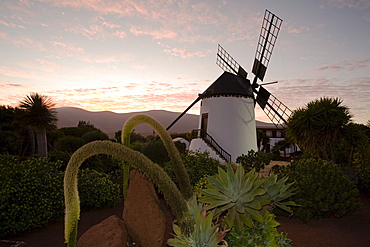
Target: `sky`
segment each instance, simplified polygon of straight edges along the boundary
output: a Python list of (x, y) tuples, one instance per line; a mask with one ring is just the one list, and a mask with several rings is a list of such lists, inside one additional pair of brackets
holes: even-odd
[[(18, 106), (20, 101), (31, 93), (36, 92), (51, 98), (57, 107), (68, 106), (81, 108), (92, 111), (134, 112), (152, 110), (183, 111), (224, 72), (215, 64), (218, 43), (249, 73), (248, 78), (253, 79), (252, 68), (265, 8), (284, 20), (265, 76), (264, 82), (279, 81), (265, 87), (293, 111), (320, 97), (337, 97), (343, 100), (342, 104), (350, 108), (354, 122), (365, 124), (370, 118), (370, 0), (263, 0), (259, 1), (241, 0), (167, 0), (0, 0), (0, 105)], [(256, 106), (256, 120), (269, 121), (262, 111)], [(199, 103), (188, 112), (199, 115)]]

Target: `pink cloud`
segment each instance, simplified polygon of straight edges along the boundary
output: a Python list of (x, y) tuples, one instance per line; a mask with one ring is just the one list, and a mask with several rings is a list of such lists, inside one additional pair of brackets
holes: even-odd
[(370, 8), (370, 1), (366, 0), (325, 0), (328, 4), (338, 8), (345, 8), (345, 7), (357, 9), (365, 9)]
[(288, 33), (294, 34), (298, 34), (303, 32), (307, 32), (310, 31), (310, 28), (305, 26), (301, 26), (297, 28), (293, 27), (294, 26), (289, 26), (288, 28), (287, 26)]
[(50, 42), (53, 46), (57, 47), (61, 47), (67, 50), (75, 52), (79, 52), (79, 53), (84, 51), (84, 49), (80, 47), (75, 47), (75, 46), (71, 44), (67, 44), (62, 42), (56, 41), (52, 41), (54, 42)]
[(170, 30), (140, 30), (140, 28), (134, 26), (130, 28), (130, 32), (137, 36), (140, 35), (148, 35), (153, 37), (153, 39), (172, 39), (176, 37), (177, 35), (176, 33)]
[(112, 34), (120, 39), (122, 39), (126, 38), (127, 34), (123, 31), (120, 31), (116, 30), (115, 33)]
[(17, 37), (13, 38), (12, 43), (17, 47), (25, 47), (34, 49), (38, 51), (44, 51), (46, 50), (42, 42), (37, 41), (31, 38), (24, 36), (19, 36), (21, 37)]
[(365, 60), (350, 61), (344, 60), (340, 61), (334, 64), (324, 64), (320, 67), (316, 69), (313, 70), (317, 72), (327, 71), (327, 70), (335, 72), (340, 71), (353, 71), (365, 69), (370, 67), (369, 66), (370, 59), (367, 59)]
[(172, 48), (170, 49), (165, 49), (163, 50), (164, 52), (174, 56), (180, 56), (181, 58), (198, 57), (204, 57), (208, 54), (206, 54), (200, 51), (190, 52), (189, 52), (187, 48)]

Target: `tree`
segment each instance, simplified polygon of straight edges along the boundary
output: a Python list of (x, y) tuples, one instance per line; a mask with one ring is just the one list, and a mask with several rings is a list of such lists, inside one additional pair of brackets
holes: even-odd
[(37, 145), (38, 155), (41, 157), (47, 157), (47, 141), (46, 130), (55, 128), (54, 122), (57, 121), (57, 117), (55, 116), (55, 112), (53, 108), (55, 104), (51, 100), (51, 99), (43, 95), (39, 95), (38, 93), (31, 93), (21, 102), (19, 107), (25, 110), (24, 119), (25, 123), (33, 127), (36, 131)]
[(331, 160), (335, 163), (335, 158), (333, 146), (339, 139), (345, 126), (350, 122), (352, 116), (351, 115), (348, 107), (342, 105), (342, 100), (335, 98), (322, 97), (324, 98), (317, 99), (307, 104), (305, 107), (297, 109), (288, 120), (286, 133), (286, 137), (296, 143), (305, 151), (313, 155), (326, 160)]

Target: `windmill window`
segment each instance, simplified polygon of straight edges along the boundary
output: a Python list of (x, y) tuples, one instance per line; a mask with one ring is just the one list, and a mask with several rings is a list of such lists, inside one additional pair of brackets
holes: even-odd
[(278, 131), (274, 130), (272, 132), (272, 138), (276, 138), (277, 136), (277, 132)]

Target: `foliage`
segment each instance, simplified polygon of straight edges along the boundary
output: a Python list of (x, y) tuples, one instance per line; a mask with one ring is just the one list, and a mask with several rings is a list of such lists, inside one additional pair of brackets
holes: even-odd
[(198, 204), (195, 196), (188, 203), (189, 211), (191, 215), (194, 220), (194, 226), (193, 231), (189, 234), (184, 233), (179, 226), (174, 223), (173, 228), (176, 237), (170, 239), (167, 242), (169, 246), (184, 247), (212, 246), (222, 246), (227, 247), (224, 245), (219, 245), (222, 240), (225, 236), (227, 232), (219, 232), (219, 231), (216, 225), (213, 225), (214, 210), (207, 213), (207, 212), (202, 203)]
[(335, 162), (335, 158), (333, 146), (341, 136), (343, 127), (348, 124), (351, 119), (351, 115), (348, 108), (345, 106), (341, 105), (342, 100), (335, 98), (330, 98), (324, 97), (308, 103), (305, 107), (295, 110), (292, 115), (288, 120), (286, 132), (286, 137), (295, 143), (305, 151), (314, 155), (319, 158), (329, 160), (329, 156), (332, 161)]
[(226, 212), (225, 222), (228, 228), (235, 227), (238, 231), (242, 229), (244, 224), (249, 227), (253, 227), (252, 219), (261, 222), (264, 220), (258, 211), (262, 209), (263, 206), (268, 204), (269, 202), (266, 198), (261, 196), (267, 192), (260, 186), (264, 183), (253, 170), (247, 173), (246, 173), (242, 166), (239, 166), (234, 173), (232, 167), (228, 165), (227, 172), (220, 168), (218, 168), (218, 174), (214, 177), (208, 177), (209, 183), (206, 189), (202, 190), (203, 197), (200, 198), (200, 201), (209, 204), (209, 209), (216, 209), (216, 215), (220, 215), (225, 212)]
[(142, 143), (139, 148), (139, 151), (142, 153), (155, 163), (162, 167), (164, 166), (164, 164), (170, 160), (165, 147), (162, 141), (160, 140), (153, 140), (155, 141), (151, 141), (144, 143)]
[(176, 186), (164, 171), (160, 167), (149, 160), (149, 159), (139, 152), (133, 150), (121, 144), (108, 141), (95, 141), (84, 145), (73, 154), (68, 164), (64, 178), (64, 187), (65, 209), (66, 213), (65, 218), (65, 240), (68, 244), (68, 246), (76, 246), (77, 231), (78, 225), (78, 220), (80, 216), (80, 202), (77, 185), (77, 174), (82, 162), (93, 155), (102, 154), (112, 155), (129, 164), (140, 171), (150, 180), (155, 184), (166, 200), (184, 232), (190, 232), (191, 227), (186, 202), (183, 196)]
[(271, 158), (271, 154), (262, 152), (260, 151), (249, 150), (247, 155), (242, 154), (241, 156), (237, 157), (236, 162), (242, 165), (246, 171), (251, 171), (249, 170), (255, 169), (257, 173), (258, 172), (259, 172), (265, 168), (265, 166), (269, 165)]
[[(32, 157), (26, 160), (20, 160), (17, 156), (0, 155), (0, 210), (1, 214), (0, 221), (0, 236), (26, 231), (38, 227), (44, 226), (50, 221), (57, 217), (63, 215), (64, 204), (63, 199), (63, 175), (64, 171), (62, 162), (57, 160), (53, 161), (50, 159)], [(119, 184), (114, 184), (108, 180), (108, 175), (99, 173), (92, 170), (85, 170), (80, 172), (79, 187), (81, 198), (81, 204), (83, 208), (95, 208), (113, 206), (119, 199)]]
[[(182, 154), (181, 157), (186, 170), (188, 172), (191, 185), (194, 186), (198, 183), (201, 178), (208, 176), (212, 176), (216, 174), (219, 166), (223, 166), (219, 161), (209, 156), (209, 152), (199, 152), (189, 151), (185, 154)], [(173, 172), (173, 169), (171, 165), (167, 163), (163, 169), (169, 174), (172, 179), (176, 182), (176, 178)]]
[(86, 133), (81, 137), (85, 142), (86, 143), (93, 141), (100, 140), (107, 140), (109, 139), (108, 135), (100, 130), (94, 130)]
[(120, 186), (112, 182), (107, 174), (100, 173), (94, 170), (89, 169), (79, 170), (78, 178), (79, 180), (79, 191), (81, 203), (81, 208), (92, 208), (111, 207), (117, 204), (120, 200)]
[(267, 193), (263, 196), (270, 200), (269, 206), (271, 211), (276, 208), (279, 208), (285, 211), (292, 213), (291, 206), (297, 206), (297, 204), (292, 201), (288, 201), (285, 199), (292, 197), (295, 193), (295, 188), (291, 188), (294, 183), (294, 182), (287, 184), (288, 178), (289, 177), (285, 177), (283, 178), (278, 180), (278, 176), (273, 173), (271, 173), (265, 180), (262, 186), (265, 190), (266, 192)]
[(21, 232), (46, 225), (49, 221), (63, 214), (63, 197), (62, 182), (63, 174), (59, 169), (61, 164), (58, 162), (49, 162), (44, 158), (37, 158), (33, 157), (27, 160), (21, 161), (16, 156), (10, 156), (0, 155), (0, 210), (1, 214), (0, 225), (0, 236)]
[(263, 217), (263, 223), (257, 221), (252, 228), (248, 227), (245, 224), (241, 231), (237, 231), (235, 227), (229, 232), (226, 239), (229, 247), (237, 247), (241, 246), (256, 247), (265, 246), (263, 247), (272, 246), (276, 246), (286, 247), (290, 246), (291, 240), (287, 238), (287, 234), (283, 233), (279, 233), (276, 228), (279, 224), (275, 219), (274, 215), (268, 212), (266, 212)]
[(301, 206), (295, 209), (293, 215), (306, 222), (313, 218), (319, 218), (332, 215), (340, 217), (350, 213), (360, 207), (361, 203), (359, 197), (359, 191), (351, 181), (340, 170), (337, 165), (328, 161), (311, 159), (297, 161), (285, 167), (281, 167), (280, 172), (282, 176), (289, 176), (288, 182), (294, 182), (297, 187), (296, 195), (292, 196), (292, 200)]
[[(208, 181), (207, 188), (200, 191), (203, 196), (199, 200), (205, 204), (197, 204), (194, 198), (188, 203), (193, 206), (189, 208), (190, 215), (197, 221), (197, 217), (201, 217), (199, 212), (202, 212), (203, 217), (213, 215), (213, 221), (215, 225), (209, 223), (206, 230), (199, 227), (195, 226), (192, 235), (186, 235), (174, 228), (176, 236), (169, 243), (175, 246), (217, 246), (220, 240), (212, 245), (206, 245), (206, 242), (201, 242), (196, 245), (194, 243), (195, 236), (205, 236), (197, 232), (205, 231), (209, 233), (217, 234), (221, 234), (231, 230), (227, 236), (228, 246), (290, 246), (291, 240), (287, 238), (286, 234), (279, 234), (276, 228), (279, 224), (274, 219), (274, 215), (267, 210), (280, 206), (284, 209), (290, 210), (289, 206), (296, 205), (292, 202), (286, 203), (282, 202), (292, 195), (292, 189), (290, 184), (285, 185), (286, 179), (278, 180), (276, 175), (271, 175), (266, 179), (257, 175), (254, 170), (246, 173), (242, 166), (235, 167), (237, 171), (233, 171), (233, 167), (230, 163), (226, 172), (220, 166), (215, 177), (208, 176)], [(217, 233), (215, 229), (223, 229), (222, 233)], [(204, 209), (207, 209), (209, 214), (207, 215)]]
[(36, 129), (37, 139), (37, 145), (38, 153), (40, 157), (47, 157), (47, 144), (46, 129), (55, 129), (54, 123), (57, 119), (55, 110), (53, 109), (54, 103), (52, 103), (51, 99), (43, 95), (39, 95), (38, 93), (30, 93), (24, 100), (20, 102), (20, 108), (25, 110), (25, 112), (22, 119), (26, 125), (30, 125)]
[(74, 152), (79, 148), (85, 144), (85, 142), (82, 138), (73, 136), (67, 136), (60, 138), (56, 141), (55, 146), (55, 147), (58, 151), (65, 152), (73, 153)]

